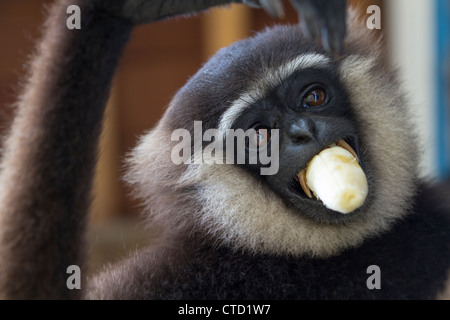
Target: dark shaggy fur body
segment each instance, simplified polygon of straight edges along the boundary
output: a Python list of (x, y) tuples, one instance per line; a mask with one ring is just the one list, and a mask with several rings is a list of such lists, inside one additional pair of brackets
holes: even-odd
[[(293, 258), (248, 255), (230, 252), (226, 249), (212, 250), (208, 248), (203, 248), (196, 251), (193, 260), (185, 270), (186, 274), (196, 274), (196, 277), (189, 277), (187, 283), (173, 283), (165, 286), (168, 298), (243, 299), (434, 299), (443, 288), (450, 265), (449, 203), (445, 211), (441, 208), (434, 210), (429, 207), (429, 200), (436, 196), (436, 188), (426, 188), (418, 196), (414, 212), (394, 226), (390, 232), (368, 240), (360, 247), (348, 250), (337, 256), (325, 259)], [(381, 271), (381, 289), (368, 290), (366, 283), (369, 276), (366, 271), (370, 265), (378, 265)]]
[[(305, 257), (297, 258), (278, 256), (247, 254), (243, 252), (234, 252), (230, 249), (212, 247), (199, 242), (181, 243), (176, 247), (161, 249), (159, 263), (155, 264), (156, 253), (140, 255), (121, 265), (108, 275), (109, 277), (124, 273), (142, 285), (138, 288), (109, 281), (107, 288), (96, 288), (90, 297), (116, 299), (126, 295), (133, 298), (144, 299), (433, 299), (443, 290), (450, 265), (450, 233), (448, 232), (450, 203), (435, 203), (449, 192), (446, 186), (424, 186), (416, 197), (414, 209), (406, 218), (396, 223), (392, 230), (366, 241), (359, 247), (346, 250), (337, 256), (321, 259)], [(367, 268), (372, 265), (380, 266), (381, 273), (381, 290), (367, 288), (366, 281), (372, 275), (367, 273)], [(431, 207), (430, 202), (437, 205)]]

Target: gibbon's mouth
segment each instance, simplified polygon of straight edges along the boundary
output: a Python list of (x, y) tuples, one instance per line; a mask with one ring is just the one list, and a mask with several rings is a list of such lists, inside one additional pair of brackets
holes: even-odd
[(351, 213), (361, 207), (365, 202), (368, 192), (368, 185), (364, 165), (361, 160), (359, 141), (357, 137), (351, 136), (339, 140), (323, 149), (311, 158), (303, 168), (302, 167), (290, 183), (290, 190), (305, 201), (309, 202), (320, 203), (328, 209), (343, 214)]

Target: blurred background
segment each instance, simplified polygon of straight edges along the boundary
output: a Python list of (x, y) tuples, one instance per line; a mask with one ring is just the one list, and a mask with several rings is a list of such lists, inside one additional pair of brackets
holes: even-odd
[[(137, 27), (126, 50), (114, 82), (114, 86), (108, 106), (94, 191), (95, 200), (92, 209), (92, 222), (101, 222), (114, 217), (136, 216), (140, 206), (129, 196), (129, 191), (121, 180), (123, 158), (135, 145), (138, 137), (156, 124), (174, 94), (205, 61), (220, 48), (276, 23), (297, 23), (297, 14), (286, 0), (287, 16), (285, 20), (272, 20), (263, 10), (251, 9), (243, 5), (239, 5), (213, 10), (188, 19), (183, 18)], [(449, 52), (449, 40), (450, 0), (404, 0), (364, 1), (350, 1), (361, 5), (361, 15), (370, 16), (364, 10), (370, 5), (378, 5), (381, 9), (381, 32), (385, 33), (385, 43), (394, 63), (398, 64), (401, 76), (409, 92), (423, 147), (422, 173), (433, 178), (443, 178), (449, 175), (450, 147), (448, 85), (445, 75), (450, 73)], [(0, 129), (4, 132), (11, 120), (13, 106), (28, 57), (39, 34), (44, 15), (43, 6), (50, 4), (52, 0), (0, 0)]]

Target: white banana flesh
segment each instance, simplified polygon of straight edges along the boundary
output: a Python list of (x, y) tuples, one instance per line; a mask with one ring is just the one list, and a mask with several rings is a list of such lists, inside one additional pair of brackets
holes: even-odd
[(368, 184), (366, 176), (359, 164), (356, 154), (352, 148), (342, 140), (336, 145), (326, 149), (321, 152), (312, 159), (306, 168), (299, 173), (298, 177), (303, 191), (312, 199), (311, 191), (317, 199), (322, 201), (327, 208), (343, 214), (349, 214), (363, 205), (368, 195)]

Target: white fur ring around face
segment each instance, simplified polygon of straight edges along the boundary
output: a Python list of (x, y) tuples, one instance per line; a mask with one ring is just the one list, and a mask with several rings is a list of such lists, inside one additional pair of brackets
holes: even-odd
[(338, 145), (325, 149), (313, 158), (308, 165), (299, 175), (300, 183), (302, 188), (309, 197), (312, 197), (310, 190), (317, 199), (322, 201), (327, 208), (343, 214), (347, 214), (357, 209), (363, 205), (368, 194), (368, 184), (366, 176), (359, 164), (354, 152), (347, 144), (345, 149)]

